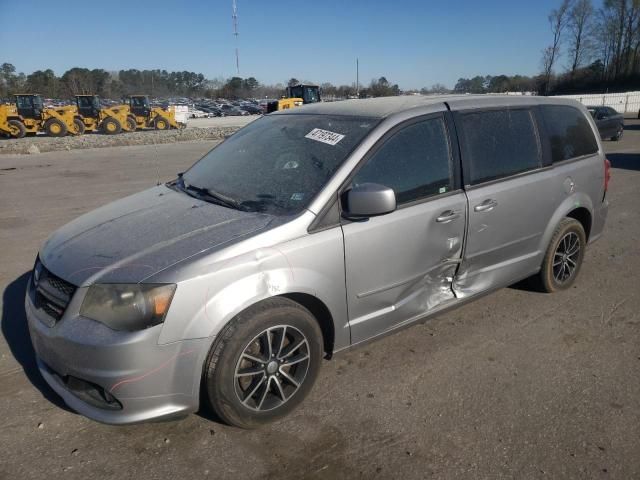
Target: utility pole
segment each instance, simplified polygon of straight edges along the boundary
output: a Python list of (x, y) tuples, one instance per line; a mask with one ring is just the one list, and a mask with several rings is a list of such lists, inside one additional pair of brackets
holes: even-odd
[(239, 35), (238, 30), (238, 22), (237, 7), (236, 0), (233, 0), (232, 6), (233, 10), (233, 16), (232, 14), (235, 40), (236, 44), (235, 52), (236, 60), (236, 65), (238, 77), (240, 75), (239, 64), (238, 36)]
[(356, 58), (356, 97), (359, 98), (359, 60), (360, 59)]

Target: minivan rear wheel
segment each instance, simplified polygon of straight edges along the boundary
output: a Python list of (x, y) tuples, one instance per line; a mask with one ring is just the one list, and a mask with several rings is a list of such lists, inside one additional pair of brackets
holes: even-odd
[(254, 428), (287, 415), (297, 407), (310, 391), (317, 377), (323, 353), (322, 333), (314, 316), (304, 306), (285, 298), (279, 297), (266, 300), (236, 317), (222, 332), (210, 351), (204, 371), (204, 388), (209, 405), (222, 420), (229, 424), (243, 428)]
[(586, 243), (586, 235), (582, 224), (573, 218), (566, 218), (561, 221), (553, 235), (544, 258), (539, 278), (543, 290), (549, 293), (567, 289), (573, 285), (582, 265)]

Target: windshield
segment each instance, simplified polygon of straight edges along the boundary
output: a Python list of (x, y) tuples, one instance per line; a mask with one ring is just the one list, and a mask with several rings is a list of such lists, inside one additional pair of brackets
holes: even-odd
[(290, 87), (289, 92), (289, 96), (292, 98), (302, 98), (305, 104), (319, 102), (319, 91), (318, 87), (312, 86), (302, 86), (298, 86)]
[(318, 88), (312, 87), (313, 88), (309, 88), (305, 89), (303, 99), (305, 103), (314, 103), (319, 101), (319, 92)]
[(321, 189), (349, 154), (376, 124), (376, 119), (357, 117), (317, 115), (272, 115), (253, 122), (220, 144), (206, 155), (182, 176), (188, 185), (215, 192), (233, 200), (241, 208), (248, 211), (266, 212), (279, 215), (293, 214), (302, 210)]
[(146, 97), (131, 97), (132, 103), (133, 106), (138, 107), (146, 107), (148, 106), (148, 102)]
[(33, 97), (33, 106), (35, 109), (39, 109), (42, 110), (43, 108), (43, 100), (41, 96), (37, 95)]

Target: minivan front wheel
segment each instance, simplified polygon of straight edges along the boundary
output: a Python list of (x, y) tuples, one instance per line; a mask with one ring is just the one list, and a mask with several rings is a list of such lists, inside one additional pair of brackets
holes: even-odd
[(322, 333), (314, 316), (304, 306), (285, 298), (279, 297), (264, 301), (238, 316), (222, 331), (218, 340), (212, 348), (205, 367), (204, 378), (205, 391), (209, 404), (223, 421), (242, 428), (253, 428), (285, 416), (298, 406), (311, 390), (319, 371), (323, 349)]
[(558, 226), (547, 249), (539, 276), (543, 289), (547, 292), (551, 293), (569, 288), (574, 283), (582, 264), (586, 243), (586, 235), (582, 224), (573, 218), (565, 218)]

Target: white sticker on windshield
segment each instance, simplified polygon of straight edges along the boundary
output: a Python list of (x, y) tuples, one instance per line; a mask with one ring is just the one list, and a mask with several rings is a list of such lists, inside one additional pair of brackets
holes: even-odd
[(294, 201), (299, 201), (303, 200), (304, 196), (304, 194), (302, 193), (294, 193), (293, 195), (292, 193), (291, 200)]
[(334, 146), (343, 139), (345, 135), (317, 128), (316, 127), (304, 137)]

